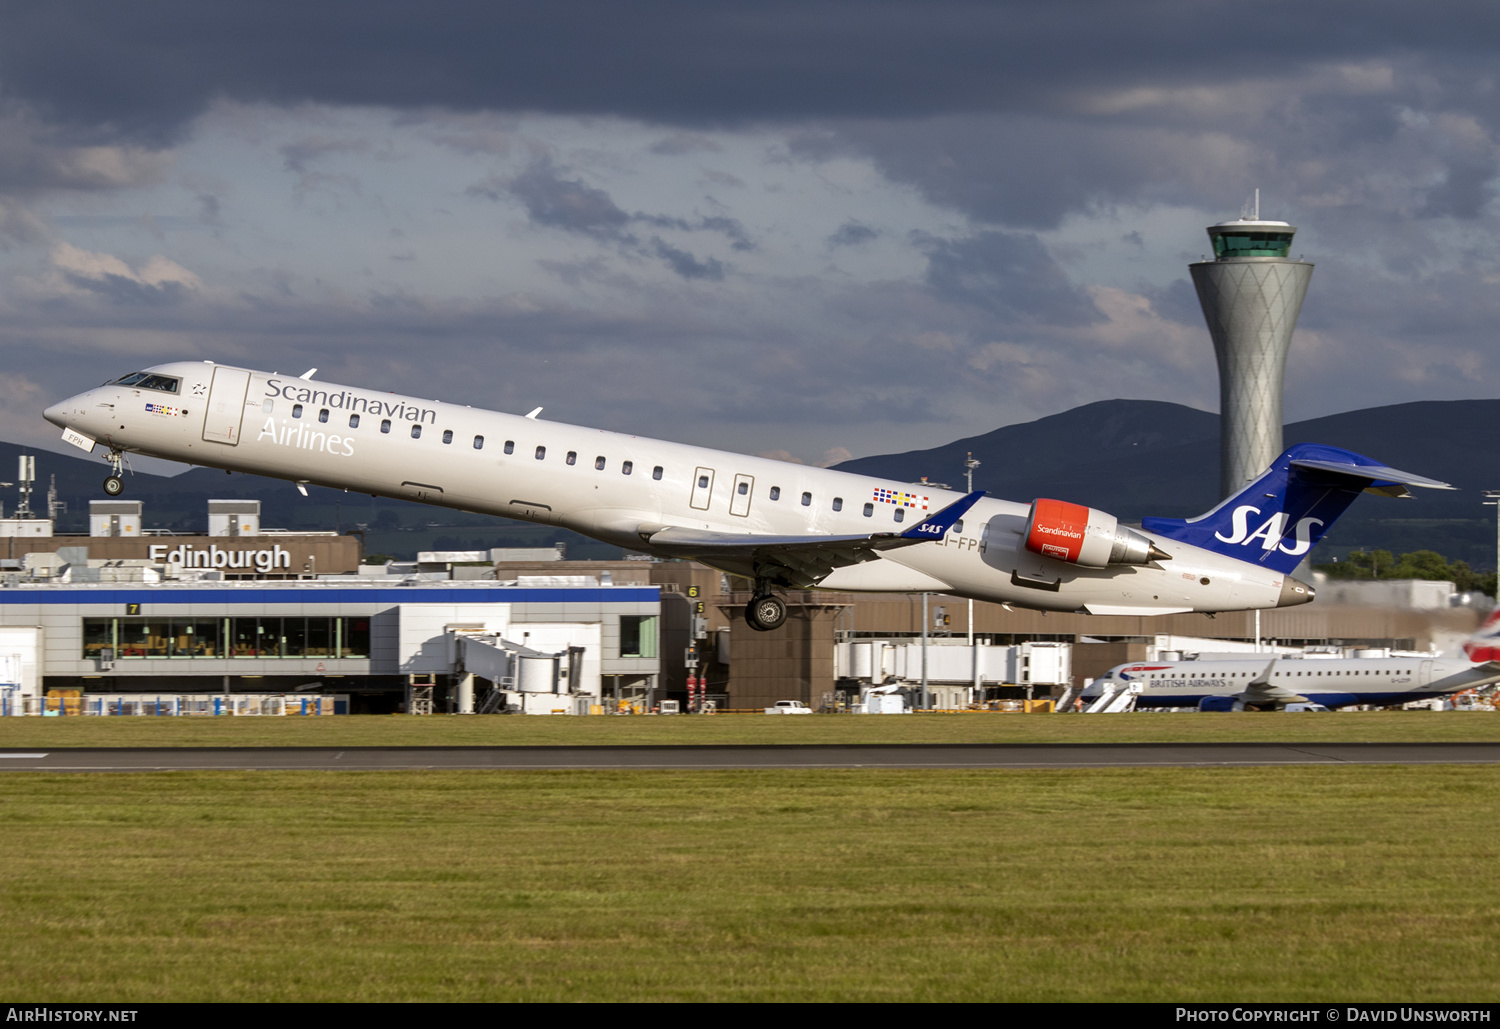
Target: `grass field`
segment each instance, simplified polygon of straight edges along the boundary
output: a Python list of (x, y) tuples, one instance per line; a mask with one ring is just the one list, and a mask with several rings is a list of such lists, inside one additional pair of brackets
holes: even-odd
[[(19, 1001), (320, 1000), (1497, 1000), (1500, 911), (1487, 879), (1500, 848), (1500, 767), (1306, 767), (1293, 768), (1012, 771), (517, 772), (10, 774), (0, 777), (0, 995)], [(0, 749), (84, 746), (291, 746), (1178, 741), (1488, 741), (1500, 738), (1500, 718), (1481, 712), (1067, 716), (1035, 715), (618, 717), (0, 718)]]
[(0, 994), (13, 1001), (346, 1000), (1497, 1000), (1500, 906), (1488, 880), (1500, 851), (1500, 768), (1439, 766), (1053, 772), (855, 772), (206, 773), (0, 776)]
[(1142, 713), (1104, 716), (974, 713), (895, 716), (818, 715), (801, 717), (748, 715), (654, 717), (388, 716), (315, 717), (148, 717), (0, 718), (0, 748), (175, 746), (401, 746), (845, 743), (1116, 742), (1253, 741), (1280, 742), (1487, 742), (1500, 740), (1500, 715), (1490, 712), (1377, 711), (1328, 714), (1245, 713), (1181, 714)]

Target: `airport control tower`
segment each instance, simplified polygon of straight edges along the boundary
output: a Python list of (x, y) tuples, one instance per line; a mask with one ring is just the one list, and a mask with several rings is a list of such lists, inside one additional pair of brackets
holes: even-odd
[(1221, 398), (1221, 497), (1232, 495), (1267, 468), (1282, 450), (1282, 396), (1286, 355), (1314, 265), (1287, 257), (1296, 228), (1285, 222), (1260, 220), (1257, 199), (1255, 216), (1208, 227), (1215, 258), (1188, 266), (1212, 337), (1219, 367)]

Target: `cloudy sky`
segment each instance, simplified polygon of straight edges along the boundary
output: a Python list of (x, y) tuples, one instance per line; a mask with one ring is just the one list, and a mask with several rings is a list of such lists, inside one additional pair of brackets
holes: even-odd
[(1264, 215), (1299, 225), (1294, 252), (1317, 264), (1288, 367), (1289, 420), (1399, 401), (1498, 396), (1500, 4), (1481, 2), (1138, 0), (751, 2), (429, 0), (425, 2), (0, 1), (0, 439), (56, 446), (39, 412), (51, 400), (159, 360), (207, 358), (387, 389), (564, 420), (813, 462), (923, 447), (1114, 397), (1164, 399), (1216, 410), (1216, 366), (1185, 266), (1207, 250), (1206, 224), (1238, 216), (1258, 186)]

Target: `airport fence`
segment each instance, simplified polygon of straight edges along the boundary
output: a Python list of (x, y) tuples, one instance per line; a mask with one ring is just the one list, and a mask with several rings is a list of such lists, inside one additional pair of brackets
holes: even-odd
[(341, 715), (349, 713), (348, 695), (254, 694), (177, 694), (161, 696), (146, 696), (135, 694), (88, 694), (80, 696), (13, 697), (0, 695), (0, 716), (83, 717), (149, 716), (154, 717), (293, 717)]

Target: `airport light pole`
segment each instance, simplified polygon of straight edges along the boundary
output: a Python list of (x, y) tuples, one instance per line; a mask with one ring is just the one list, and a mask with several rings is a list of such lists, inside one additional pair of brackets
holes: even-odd
[[(973, 494), (973, 470), (982, 463), (972, 457), (972, 452), (967, 452), (964, 464), (966, 477), (966, 493)], [(974, 645), (974, 632), (973, 627), (974, 605), (973, 599), (969, 599), (967, 617), (967, 645), (972, 649)], [(973, 658), (977, 663), (977, 655)]]
[(925, 711), (928, 707), (928, 649), (929, 593), (922, 592), (922, 603), (921, 670), (922, 674), (921, 685), (921, 710)]
[(1500, 592), (1500, 490), (1485, 490), (1482, 495), (1486, 498), (1483, 502), (1484, 506), (1495, 506), (1497, 510), (1497, 533), (1496, 546), (1497, 568), (1497, 592)]

